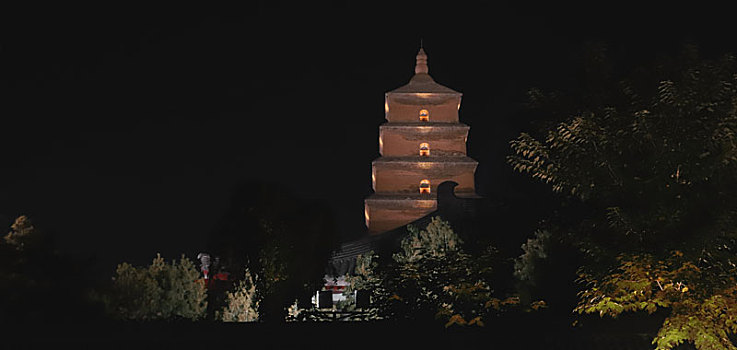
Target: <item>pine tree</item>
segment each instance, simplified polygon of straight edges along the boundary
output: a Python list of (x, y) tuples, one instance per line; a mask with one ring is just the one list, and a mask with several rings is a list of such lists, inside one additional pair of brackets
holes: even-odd
[(246, 269), (244, 279), (240, 281), (232, 292), (226, 292), (226, 306), (216, 316), (216, 318), (225, 322), (252, 322), (257, 321), (259, 316), (258, 311), (259, 303), (256, 297), (256, 281), (258, 277), (254, 278), (248, 269)]
[(158, 254), (149, 267), (135, 267), (125, 262), (118, 265), (111, 292), (106, 298), (108, 311), (116, 318), (135, 320), (148, 320), (182, 318), (194, 320), (200, 319), (205, 316), (207, 306), (205, 283), (200, 279), (199, 272), (191, 261), (182, 256), (179, 261), (167, 262)]

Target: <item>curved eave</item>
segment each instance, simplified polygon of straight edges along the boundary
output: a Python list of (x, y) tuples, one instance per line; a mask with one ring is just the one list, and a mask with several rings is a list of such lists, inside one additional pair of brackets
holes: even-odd
[(404, 193), (399, 194), (393, 193), (374, 193), (363, 200), (366, 202), (377, 202), (379, 201), (396, 203), (398, 206), (417, 207), (417, 205), (428, 207), (435, 205), (437, 200), (437, 194), (426, 194), (412, 193), (414, 194)]
[(426, 91), (399, 91), (395, 90), (384, 93), (388, 96), (414, 97), (459, 97), (463, 95), (462, 93), (453, 91), (451, 92)]
[(371, 164), (416, 164), (420, 163), (427, 164), (450, 165), (458, 164), (471, 165), (477, 165), (478, 161), (466, 156), (461, 157), (455, 156), (450, 156), (446, 157), (440, 156), (399, 156), (395, 157), (389, 156), (383, 156), (376, 159)]
[(380, 129), (408, 129), (415, 130), (418, 128), (425, 128), (432, 129), (437, 128), (443, 130), (454, 129), (467, 130), (471, 127), (463, 123), (454, 123), (432, 122), (386, 122), (380, 125)]
[(445, 95), (460, 96), (463, 94), (459, 92), (442, 85), (435, 82), (429, 74), (419, 73), (413, 76), (409, 83), (396, 89), (387, 92), (387, 95), (392, 94), (407, 94), (411, 95), (424, 94)]

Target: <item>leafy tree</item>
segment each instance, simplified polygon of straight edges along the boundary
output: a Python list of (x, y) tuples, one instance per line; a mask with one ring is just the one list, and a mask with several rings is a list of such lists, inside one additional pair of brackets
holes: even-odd
[(484, 319), (504, 308), (518, 303), (516, 298), (510, 298), (503, 301), (493, 297), (489, 281), (494, 250), (490, 246), (482, 255), (474, 256), (464, 253), (462, 246), (463, 242), (453, 231), (449, 223), (437, 217), (433, 217), (425, 229), (421, 230), (413, 226), (408, 226), (408, 235), (401, 241), (400, 250), (393, 255), (391, 263), (381, 268), (375, 261), (378, 257), (372, 253), (358, 259), (355, 275), (348, 278), (352, 289), (368, 289), (372, 291), (373, 303), (377, 310), (377, 318), (407, 319), (421, 322), (439, 319), (448, 327), (454, 324), (484, 326)]
[[(0, 291), (2, 299), (2, 309), (0, 313), (0, 320), (7, 322), (16, 322), (28, 317), (35, 320), (44, 316), (37, 310), (33, 310), (32, 304), (26, 304), (39, 296), (39, 292), (50, 287), (50, 281), (45, 278), (44, 268), (45, 254), (37, 245), (41, 233), (36, 229), (27, 216), (23, 215), (18, 217), (11, 226), (11, 230), (0, 242)], [(31, 294), (35, 297), (28, 300)]]
[[(523, 133), (511, 143), (514, 154), (508, 158), (514, 168), (550, 185), (569, 207), (559, 215), (560, 227), (553, 235), (574, 246), (587, 258), (581, 276), (590, 285), (581, 295), (577, 311), (615, 316), (620, 312), (655, 308), (665, 308), (671, 311), (655, 341), (660, 349), (668, 349), (683, 341), (693, 342), (699, 349), (734, 348), (724, 335), (736, 331), (729, 321), (712, 321), (732, 317), (734, 301), (729, 283), (735, 276), (735, 266), (730, 258), (737, 232), (737, 137), (737, 67), (731, 55), (715, 60), (701, 60), (693, 46), (686, 45), (677, 60), (662, 59), (651, 69), (639, 69), (627, 78), (616, 80), (600, 72), (612, 72), (605, 59), (605, 51), (594, 50), (583, 89), (584, 95), (575, 103), (536, 91), (531, 94), (538, 110), (552, 114), (560, 121), (539, 136)], [(652, 293), (646, 289), (662, 283), (658, 278), (686, 287)], [(668, 261), (672, 251), (679, 251), (681, 263), (655, 263)], [(636, 292), (638, 304), (629, 304)], [(682, 301), (663, 302), (677, 296)]]
[(368, 310), (363, 310), (369, 312), (364, 318), (368, 320), (373, 320), (382, 319), (383, 317), (379, 315), (379, 310), (376, 305), (381, 303), (382, 298), (385, 298), (390, 295), (383, 282), (385, 278), (379, 270), (379, 256), (374, 251), (370, 251), (365, 254), (361, 254), (356, 257), (356, 264), (353, 273), (346, 276), (347, 287), (344, 294), (349, 302), (346, 308), (349, 310), (353, 308), (354, 304), (354, 292), (360, 290), (365, 291), (370, 293), (370, 298), (373, 302)]
[(357, 290), (378, 290), (381, 286), (381, 279), (378, 275), (378, 255), (374, 251), (370, 251), (365, 254), (358, 255), (356, 259), (356, 263), (353, 274), (346, 276), (346, 280), (349, 284), (345, 292), (349, 294)]
[(537, 230), (533, 238), (528, 239), (526, 243), (522, 245), (523, 254), (514, 261), (514, 275), (522, 281), (527, 281), (531, 284), (536, 284), (536, 273), (535, 269), (539, 264), (538, 260), (543, 260), (548, 258), (549, 243), (551, 234), (546, 230)]
[(138, 268), (124, 262), (117, 267), (112, 288), (107, 300), (108, 309), (116, 318), (134, 320), (149, 320), (181, 318), (196, 320), (204, 317), (207, 308), (206, 295), (206, 289), (203, 281), (199, 279), (199, 272), (191, 261), (182, 256), (178, 262), (173, 261), (168, 265), (158, 253), (150, 266)]
[(551, 233), (556, 231), (555, 226), (544, 224), (522, 246), (523, 254), (513, 260), (513, 274), (516, 279), (516, 293), (520, 298), (521, 304), (529, 307), (526, 311), (538, 310), (542, 308), (549, 309), (548, 313), (553, 314), (558, 318), (571, 318), (571, 310), (577, 302), (576, 293), (578, 286), (573, 278), (579, 258), (578, 252), (562, 242)]
[(440, 258), (454, 255), (462, 252), (461, 246), (463, 242), (453, 230), (448, 222), (443, 220), (438, 217), (433, 217), (425, 230), (421, 230), (412, 225), (407, 226), (409, 234), (400, 242), (400, 251), (392, 256), (394, 261), (400, 264), (409, 264), (419, 262), (426, 258)]
[(258, 275), (255, 279), (247, 268), (244, 279), (239, 282), (233, 292), (226, 292), (226, 307), (216, 315), (216, 318), (225, 322), (252, 322), (258, 320), (258, 301), (256, 298), (256, 282)]
[(674, 251), (671, 256), (659, 261), (651, 255), (621, 255), (619, 259), (620, 263), (616, 270), (600, 279), (593, 279), (590, 275), (582, 274), (581, 278), (590, 286), (581, 293), (581, 302), (575, 310), (579, 313), (596, 313), (616, 317), (623, 312), (644, 311), (651, 314), (660, 308), (671, 308), (671, 313), (662, 326), (653, 342), (660, 349), (670, 349), (686, 341), (693, 342), (698, 349), (737, 349), (728, 337), (737, 332), (737, 281), (734, 277), (736, 272), (731, 270), (731, 276), (724, 280), (717, 280), (713, 278), (704, 278), (704, 271), (686, 258), (682, 252)]
[(27, 245), (32, 245), (34, 241), (38, 241), (40, 235), (35, 228), (28, 217), (24, 215), (20, 215), (11, 226), (11, 231), (5, 236), (3, 238), (5, 242), (16, 250), (21, 251), (25, 249)]

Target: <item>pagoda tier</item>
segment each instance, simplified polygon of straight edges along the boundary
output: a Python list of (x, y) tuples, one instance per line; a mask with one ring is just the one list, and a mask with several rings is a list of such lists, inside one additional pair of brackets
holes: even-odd
[(428, 180), (430, 186), (429, 195), (434, 196), (438, 185), (445, 181), (453, 181), (459, 184), (455, 189), (456, 193), (474, 193), (474, 173), (478, 163), (473, 159), (466, 157), (429, 157), (415, 156), (413, 157), (381, 157), (372, 162), (372, 180), (375, 193), (385, 195), (394, 194), (398, 195), (419, 194), (419, 185), (422, 180)]
[(437, 209), (437, 187), (446, 180), (456, 182), (455, 192), (458, 197), (475, 197), (474, 174), (478, 163), (467, 156), (466, 143), (470, 127), (459, 122), (459, 111), (462, 94), (435, 82), (428, 73), (427, 58), (422, 47), (417, 56), (415, 74), (408, 84), (385, 94), (385, 117), (387, 122), (380, 126), (379, 149), (381, 156), (372, 162), (372, 182), (374, 194), (365, 199), (365, 220), (370, 234), (378, 234), (403, 226), (423, 217)]
[(370, 234), (378, 234), (384, 232), (403, 226), (429, 214), (437, 209), (437, 202), (436, 198), (416, 195), (404, 197), (393, 195), (389, 195), (373, 194), (365, 200), (365, 212), (366, 224)]
[(466, 140), (470, 127), (461, 123), (450, 124), (427, 122), (421, 123), (415, 122), (413, 123), (386, 123), (380, 126), (379, 141), (379, 151), (382, 156), (412, 156), (419, 155), (422, 144), (427, 144), (428, 157), (443, 156), (466, 156)]
[(461, 98), (460, 93), (451, 94), (447, 92), (439, 93), (431, 93), (427, 92), (421, 93), (396, 92), (397, 90), (386, 93), (386, 101), (385, 105), (386, 119), (391, 123), (414, 122), (418, 122), (418, 116), (423, 109), (428, 110), (432, 110), (431, 121), (437, 123), (458, 123), (459, 119), (458, 114)]

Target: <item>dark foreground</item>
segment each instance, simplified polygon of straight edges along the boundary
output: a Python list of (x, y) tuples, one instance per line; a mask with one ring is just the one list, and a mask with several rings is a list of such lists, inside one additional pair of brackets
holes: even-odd
[(185, 348), (212, 349), (249, 348), (262, 349), (292, 349), (296, 348), (347, 349), (365, 348), (384, 349), (404, 348), (453, 349), (483, 348), (490, 349), (652, 349), (651, 341), (657, 328), (653, 328), (653, 322), (636, 319), (622, 319), (617, 321), (590, 319), (573, 328), (570, 322), (555, 321), (531, 314), (515, 318), (507, 318), (488, 323), (484, 328), (454, 328), (446, 329), (436, 323), (428, 324), (383, 322), (369, 323), (289, 323), (276, 326), (261, 324), (228, 324), (209, 322), (75, 322), (39, 325), (6, 325), (2, 328), (4, 348), (66, 348), (177, 349)]

